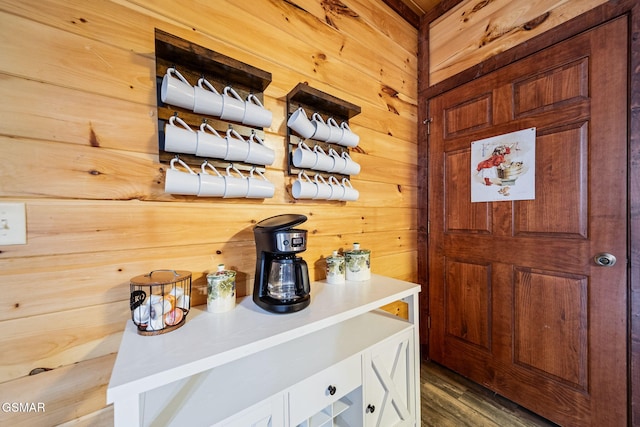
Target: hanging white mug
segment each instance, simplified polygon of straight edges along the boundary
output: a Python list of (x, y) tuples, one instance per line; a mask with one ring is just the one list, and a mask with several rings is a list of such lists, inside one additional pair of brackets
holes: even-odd
[[(166, 172), (165, 179), (165, 192), (170, 194), (189, 195), (197, 195), (199, 188), (199, 176), (184, 162), (176, 157), (171, 160), (170, 167)], [(186, 172), (181, 170), (176, 167), (176, 162), (186, 169)]]
[(330, 199), (332, 189), (326, 181), (321, 175), (317, 174), (314, 177), (314, 181), (317, 187), (316, 195), (312, 199)]
[(292, 161), (295, 167), (300, 168), (311, 168), (316, 162), (317, 158), (316, 154), (307, 144), (302, 141), (299, 141), (297, 149), (293, 153), (292, 157)]
[(320, 114), (316, 112), (312, 117), (312, 123), (314, 127), (314, 132), (311, 138), (320, 141), (326, 142), (329, 138), (331, 132), (329, 126), (325, 122)]
[(227, 150), (224, 159), (231, 162), (236, 161), (244, 162), (248, 155), (249, 147), (248, 141), (243, 138), (238, 132), (231, 128), (228, 129), (226, 134)]
[[(231, 163), (226, 169), (226, 174), (224, 177), (225, 185), (224, 198), (241, 198), (247, 196), (248, 188), (248, 179), (234, 166)], [(231, 174), (231, 170), (235, 171), (238, 176), (234, 176)]]
[(334, 162), (333, 167), (327, 172), (334, 173), (341, 173), (345, 169), (347, 164), (347, 160), (340, 155), (334, 148), (330, 148), (328, 155), (333, 158)]
[(207, 123), (202, 123), (198, 132), (197, 133), (197, 148), (195, 154), (200, 157), (204, 157), (222, 159), (226, 156), (227, 150), (227, 142), (225, 138), (221, 136), (212, 126)]
[(264, 165), (269, 165), (273, 164), (275, 157), (275, 151), (265, 145), (263, 140), (256, 134), (253, 132), (249, 140), (249, 144), (248, 153), (245, 162), (253, 164)]
[(203, 77), (201, 77), (194, 88), (194, 94), (195, 98), (193, 110), (196, 113), (220, 117), (222, 112), (223, 100), (222, 96), (215, 88), (212, 84)]
[(161, 88), (161, 99), (163, 103), (181, 107), (192, 110), (194, 106), (194, 87), (173, 67), (167, 69), (166, 73), (163, 78)]
[(349, 179), (345, 178), (343, 178), (342, 183), (343, 189), (344, 187), (344, 192), (343, 196), (341, 200), (346, 201), (356, 201), (359, 197), (359, 191), (354, 188), (353, 187)]
[[(180, 118), (176, 116), (171, 116), (168, 122), (165, 126), (164, 133), (164, 150), (170, 152), (178, 153), (195, 154), (197, 148), (198, 136), (189, 125)], [(178, 126), (175, 122), (179, 124)]]
[(338, 180), (335, 176), (331, 175), (328, 180), (328, 184), (331, 189), (331, 193), (328, 199), (331, 200), (343, 200), (345, 190)]
[(336, 143), (342, 139), (343, 135), (344, 129), (340, 127), (333, 117), (330, 117), (327, 121), (327, 125), (329, 126), (330, 132), (328, 137), (327, 142), (332, 143)]
[(349, 147), (354, 147), (358, 145), (359, 141), (359, 136), (352, 131), (349, 126), (348, 122), (341, 122), (341, 127), (343, 130), (342, 138), (337, 142), (338, 144)]
[(264, 107), (259, 98), (253, 94), (249, 94), (245, 103), (245, 108), (244, 115), (242, 119), (242, 123), (249, 126), (270, 127), (272, 122), (272, 113)]
[[(262, 172), (258, 170), (255, 167), (251, 169), (249, 178), (248, 179), (248, 185), (247, 198), (270, 198), (274, 196), (275, 191), (275, 187), (273, 183), (268, 180)], [(254, 176), (255, 173), (258, 176)]]
[(355, 175), (359, 174), (361, 169), (360, 165), (356, 162), (352, 160), (348, 152), (346, 151), (344, 152), (343, 152), (342, 156), (346, 163), (345, 167), (342, 171), (341, 173), (345, 175)]
[(298, 179), (293, 182), (292, 189), (292, 194), (294, 198), (299, 199), (310, 199), (314, 197), (317, 193), (317, 187), (316, 183), (312, 181), (304, 171), (300, 171), (298, 175)]
[(334, 167), (334, 162), (333, 158), (327, 155), (320, 145), (316, 145), (313, 150), (316, 155), (316, 160), (312, 168), (312, 169), (320, 171), (327, 171)]
[[(200, 187), (197, 195), (201, 197), (220, 197), (224, 195), (225, 189), (225, 180), (215, 167), (206, 161), (201, 166), (201, 173), (199, 174), (200, 182)], [(213, 171), (214, 175), (207, 173), (206, 167)]]
[(241, 122), (244, 116), (245, 110), (245, 102), (231, 86), (226, 86), (223, 91), (223, 97), (222, 111), (220, 117), (222, 119), (237, 122)]
[(305, 111), (301, 106), (297, 110), (292, 113), (287, 122), (287, 126), (294, 131), (303, 138), (306, 139), (310, 138), (313, 134), (315, 130), (314, 126), (307, 116)]

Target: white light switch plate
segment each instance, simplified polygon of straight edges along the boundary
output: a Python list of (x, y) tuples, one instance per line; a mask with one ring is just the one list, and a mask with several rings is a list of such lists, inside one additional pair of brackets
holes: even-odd
[(0, 245), (9, 245), (26, 244), (26, 218), (25, 203), (0, 203)]

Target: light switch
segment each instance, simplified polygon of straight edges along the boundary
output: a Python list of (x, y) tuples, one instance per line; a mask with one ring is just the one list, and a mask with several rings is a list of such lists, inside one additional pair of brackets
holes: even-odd
[(26, 244), (26, 218), (25, 203), (0, 203), (0, 245), (9, 245)]

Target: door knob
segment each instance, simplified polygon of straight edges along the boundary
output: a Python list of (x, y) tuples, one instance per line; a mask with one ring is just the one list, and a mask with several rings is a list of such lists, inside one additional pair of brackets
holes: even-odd
[(609, 267), (613, 266), (616, 262), (616, 258), (613, 254), (607, 253), (599, 253), (594, 257), (594, 261), (598, 266)]

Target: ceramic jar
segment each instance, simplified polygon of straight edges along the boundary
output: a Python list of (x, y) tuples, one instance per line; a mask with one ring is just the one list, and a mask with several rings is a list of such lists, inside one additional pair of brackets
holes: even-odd
[(216, 272), (207, 275), (207, 312), (218, 313), (229, 311), (235, 307), (236, 295), (236, 283), (235, 285), (236, 272), (232, 270), (225, 270), (225, 264), (219, 264)]
[(326, 277), (327, 283), (332, 284), (341, 284), (345, 283), (345, 258), (336, 251), (334, 250), (331, 256), (326, 258)]
[(346, 272), (346, 281), (364, 281), (369, 280), (371, 276), (370, 267), (370, 250), (364, 249), (360, 249), (360, 243), (353, 243), (353, 249), (345, 252)]

